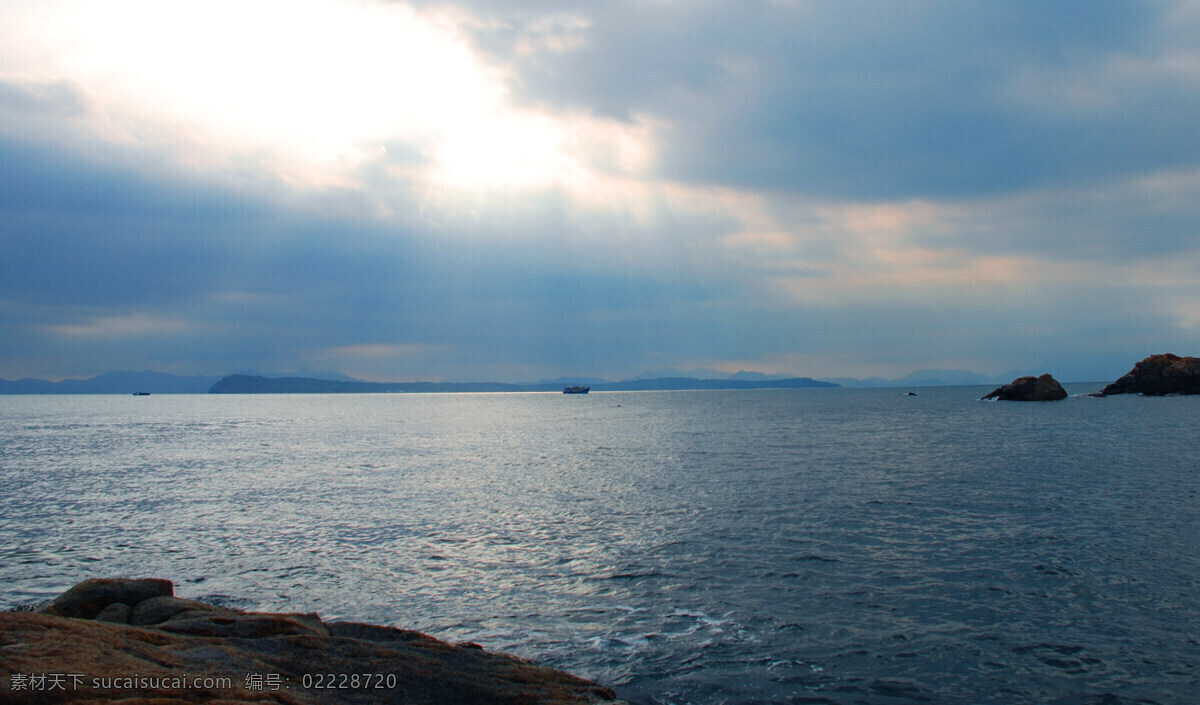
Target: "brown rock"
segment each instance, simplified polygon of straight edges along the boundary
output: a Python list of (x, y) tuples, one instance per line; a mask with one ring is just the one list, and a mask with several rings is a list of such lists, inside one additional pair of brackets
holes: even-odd
[(1065, 399), (1068, 395), (1059, 383), (1049, 374), (1044, 374), (1037, 378), (1030, 376), (1017, 378), (1011, 383), (998, 388), (981, 399), (990, 399), (995, 398), (1008, 401), (1054, 401)]
[[(131, 611), (145, 619), (163, 619), (153, 626), (141, 627), (40, 613), (18, 612), (0, 613), (0, 702), (20, 704), (61, 703), (128, 705), (173, 705), (189, 703), (267, 703), (279, 705), (340, 705), (376, 703), (558, 705), (615, 702), (613, 691), (594, 683), (506, 655), (488, 652), (473, 645), (453, 645), (417, 632), (356, 623), (323, 623), (317, 615), (246, 613), (156, 594), (133, 603)], [(54, 602), (61, 608), (87, 613), (105, 599), (146, 594), (129, 588), (128, 581), (104, 593), (95, 585), (80, 584)], [(112, 587), (120, 581), (87, 581)], [(31, 677), (48, 675), (53, 677), (34, 682)], [(101, 615), (113, 601), (95, 611)]]
[(328, 629), (317, 629), (289, 615), (275, 614), (243, 613), (232, 612), (228, 614), (199, 611), (189, 611), (182, 613), (156, 626), (161, 630), (173, 633), (212, 637), (260, 638), (280, 636), (301, 635), (327, 635)]
[(132, 609), (129, 605), (117, 602), (110, 604), (101, 611), (95, 618), (96, 621), (126, 624), (130, 623), (130, 617), (132, 613)]
[(203, 613), (220, 612), (235, 613), (231, 610), (227, 610), (196, 601), (183, 599), (165, 595), (147, 599), (137, 604), (133, 609), (128, 622), (135, 626), (147, 626), (159, 624), (185, 612), (199, 612)]
[(93, 619), (112, 603), (119, 603), (134, 606), (143, 601), (158, 596), (169, 596), (173, 594), (173, 586), (171, 581), (153, 578), (143, 579), (90, 579), (80, 583), (61, 595), (39, 611), (50, 615), (88, 619)]
[(1159, 396), (1171, 394), (1200, 394), (1200, 358), (1190, 357), (1182, 357), (1169, 353), (1149, 356), (1136, 364), (1132, 370), (1111, 384), (1107, 385), (1097, 396), (1103, 396), (1123, 394), (1140, 394), (1148, 396)]

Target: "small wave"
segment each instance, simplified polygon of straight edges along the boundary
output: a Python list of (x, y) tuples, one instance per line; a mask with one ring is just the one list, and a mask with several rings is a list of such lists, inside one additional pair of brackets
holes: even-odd
[(256, 603), (250, 599), (219, 593), (212, 593), (199, 596), (195, 598), (197, 601), (216, 606), (234, 609), (249, 609), (255, 606)]
[(646, 571), (642, 572), (634, 571), (629, 572), (619, 572), (595, 575), (588, 578), (589, 580), (598, 581), (613, 581), (636, 580), (647, 578), (663, 577), (663, 573), (656, 571)]
[(646, 611), (642, 608), (637, 608), (625, 605), (587, 605), (579, 607), (566, 609), (564, 612), (569, 614), (574, 613), (593, 613), (602, 614), (612, 612), (636, 613)]
[(638, 636), (597, 636), (589, 638), (586, 642), (593, 651), (620, 651), (630, 653), (641, 651), (649, 644), (651, 635), (640, 635)]
[(838, 563), (842, 562), (841, 559), (828, 557), (817, 554), (810, 554), (808, 555), (799, 556), (792, 560), (800, 562), (813, 562), (834, 563)]
[(53, 599), (44, 599), (35, 602), (23, 603), (15, 605), (6, 611), (13, 612), (35, 612), (50, 604)]
[(887, 697), (898, 698), (905, 698), (923, 702), (932, 700), (930, 696), (925, 694), (924, 690), (915, 684), (907, 682), (890, 680), (876, 680), (870, 684), (869, 689), (871, 693)]

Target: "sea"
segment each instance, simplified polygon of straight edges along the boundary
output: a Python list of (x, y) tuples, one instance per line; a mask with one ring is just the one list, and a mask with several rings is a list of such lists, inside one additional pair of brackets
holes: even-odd
[(526, 394), (0, 396), (0, 608), (40, 604), (87, 577), (162, 577), (174, 581), (177, 595), (246, 610), (300, 612), (414, 629), (454, 642), (473, 642), (602, 682), (633, 705), (1039, 703), (1064, 705), (1200, 703), (1200, 397), (1090, 397), (1097, 385), (1066, 385), (1072, 397), (1053, 403), (984, 402), (982, 387)]

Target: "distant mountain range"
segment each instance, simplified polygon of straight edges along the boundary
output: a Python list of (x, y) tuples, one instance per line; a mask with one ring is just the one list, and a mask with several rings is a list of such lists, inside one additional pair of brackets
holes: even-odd
[(145, 392), (165, 394), (204, 394), (221, 378), (202, 376), (180, 376), (159, 372), (143, 371), (139, 372), (111, 372), (87, 379), (69, 379), (57, 382), (28, 378), (14, 381), (0, 380), (0, 394), (108, 394)]
[[(220, 380), (211, 387), (211, 393), (365, 393), (384, 392), (403, 393), (442, 392), (512, 392), (561, 391), (566, 384), (579, 384), (578, 380), (570, 380), (565, 383), (548, 381), (529, 384), (486, 383), (472, 382), (435, 382), (379, 383), (356, 381), (327, 380), (297, 377), (272, 378), (248, 375), (231, 375)], [(594, 391), (724, 390), (733, 389), (797, 388), (833, 388), (839, 385), (806, 378), (789, 378), (773, 380), (704, 379), (684, 378), (657, 378), (653, 379), (634, 379), (617, 382), (600, 381), (589, 385)]]
[(767, 374), (756, 372), (740, 371), (733, 374), (709, 368), (694, 368), (690, 370), (667, 369), (645, 372), (630, 379), (637, 380), (672, 378), (687, 378), (705, 380), (730, 380), (753, 381), (780, 380), (796, 377), (794, 375), (782, 374)]
[[(151, 371), (122, 371), (102, 374), (88, 379), (69, 379), (56, 382), (29, 378), (12, 381), (0, 379), (0, 394), (130, 394), (140, 392), (156, 394), (206, 394), (223, 377), (219, 376), (183, 376)], [(359, 381), (335, 370), (301, 370), (291, 373), (260, 374), (254, 371), (248, 371), (243, 374), (268, 377), (298, 376), (347, 381)]]
[(1014, 370), (994, 377), (965, 370), (937, 369), (924, 369), (913, 372), (898, 379), (887, 379), (880, 377), (873, 377), (864, 379), (848, 378), (827, 378), (826, 381), (833, 382), (845, 387), (920, 387), (943, 386), (978, 386), (1006, 384), (1019, 377), (1029, 375), (1037, 376), (1045, 371), (1022, 371)]
[(289, 373), (261, 373), (249, 371), (225, 377), (209, 376), (181, 376), (153, 371), (131, 372), (112, 372), (86, 379), (72, 379), (55, 382), (36, 379), (0, 380), (0, 394), (129, 394), (139, 392), (158, 394), (205, 394), (218, 385), (217, 392), (249, 393), (274, 391), (345, 392), (389, 391), (406, 392), (463, 392), (556, 391), (567, 385), (587, 385), (598, 391), (835, 387), (898, 387), (987, 385), (1004, 384), (1021, 375), (1034, 373), (1016, 371), (994, 377), (963, 370), (926, 369), (917, 371), (895, 380), (876, 377), (866, 379), (846, 378), (814, 379), (783, 374), (773, 375), (742, 371), (733, 374), (704, 368), (689, 370), (667, 369), (647, 372), (632, 378), (618, 381), (584, 377), (565, 377), (522, 384), (483, 382), (434, 382), (378, 383), (356, 379), (336, 370), (299, 370)]

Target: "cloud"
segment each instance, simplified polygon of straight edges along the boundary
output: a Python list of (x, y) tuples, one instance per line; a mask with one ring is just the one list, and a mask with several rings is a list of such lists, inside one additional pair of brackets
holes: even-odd
[[(438, 350), (444, 354), (424, 356), (425, 369), (448, 376), (466, 369), (583, 365), (564, 344), (581, 349), (588, 365), (604, 364), (614, 338), (630, 353), (642, 349), (658, 318), (674, 315), (673, 302), (709, 301), (718, 295), (712, 284), (690, 279), (677, 250), (659, 250), (657, 231), (670, 208), (592, 219), (589, 225), (572, 225), (576, 216), (598, 215), (595, 203), (560, 199), (556, 218), (545, 207), (510, 211), (506, 221), (465, 217), (457, 208), (432, 209), (419, 218), (352, 216), (356, 194), (325, 194), (317, 203), (276, 197), (253, 199), (240, 189), (204, 182), (187, 171), (153, 181), (132, 163), (96, 165), (82, 158), (8, 145), (11, 187), (2, 203), (6, 249), (0, 292), (11, 355), (24, 359), (85, 343), (114, 348), (121, 342), (149, 357), (120, 367), (174, 364), (187, 349), (209, 374), (252, 366), (292, 367), (337, 358), (363, 368), (363, 351), (392, 351), (390, 375), (386, 356), (374, 355), (371, 370), (380, 377), (419, 375), (409, 351)], [(704, 217), (688, 216), (692, 232), (700, 232)], [(629, 327), (623, 316), (641, 317)]]
[[(888, 199), (992, 193), (1196, 161), (1197, 151), (1184, 137), (1197, 107), (1184, 97), (1193, 94), (1195, 50), (1180, 37), (1181, 10), (1171, 5), (1115, 1), (1094, 3), (934, 3), (881, 6), (877, 3), (610, 3), (562, 8), (580, 13), (569, 49), (551, 54), (515, 52), (512, 47), (536, 32), (541, 15), (503, 4), (471, 3), (470, 11), (488, 18), (473, 29), (477, 45), (508, 72), (514, 96), (551, 110), (584, 110), (629, 121), (651, 115), (670, 127), (662, 132), (662, 174), (681, 181), (842, 197)], [(1089, 102), (1081, 97), (1091, 93), (1105, 97)]]
[(21, 77), (0, 77), (0, 111), (36, 116), (47, 116), (57, 118), (78, 117), (87, 111), (87, 101), (79, 87), (72, 82), (64, 80), (39, 81)]
[(136, 312), (125, 316), (101, 316), (89, 318), (79, 323), (61, 324), (49, 324), (44, 328), (49, 335), (66, 338), (85, 339), (99, 338), (128, 340), (162, 336), (172, 337), (187, 333), (195, 334), (199, 332), (193, 322)]
[(335, 366), (378, 380), (432, 377), (527, 379), (568, 374), (631, 375), (652, 367), (711, 366), (837, 375), (942, 365), (994, 373), (1064, 359), (1119, 373), (1145, 353), (1200, 344), (1195, 264), (1200, 246), (1196, 120), (1197, 13), (1184, 3), (841, 3), (420, 3), (351, 1), (218, 3), (199, 13), (179, 5), (123, 0), (112, 5), (23, 3), (19, 19), (0, 30), (0, 324), (0, 377), (46, 370), (47, 376), (147, 367), (205, 372)]

